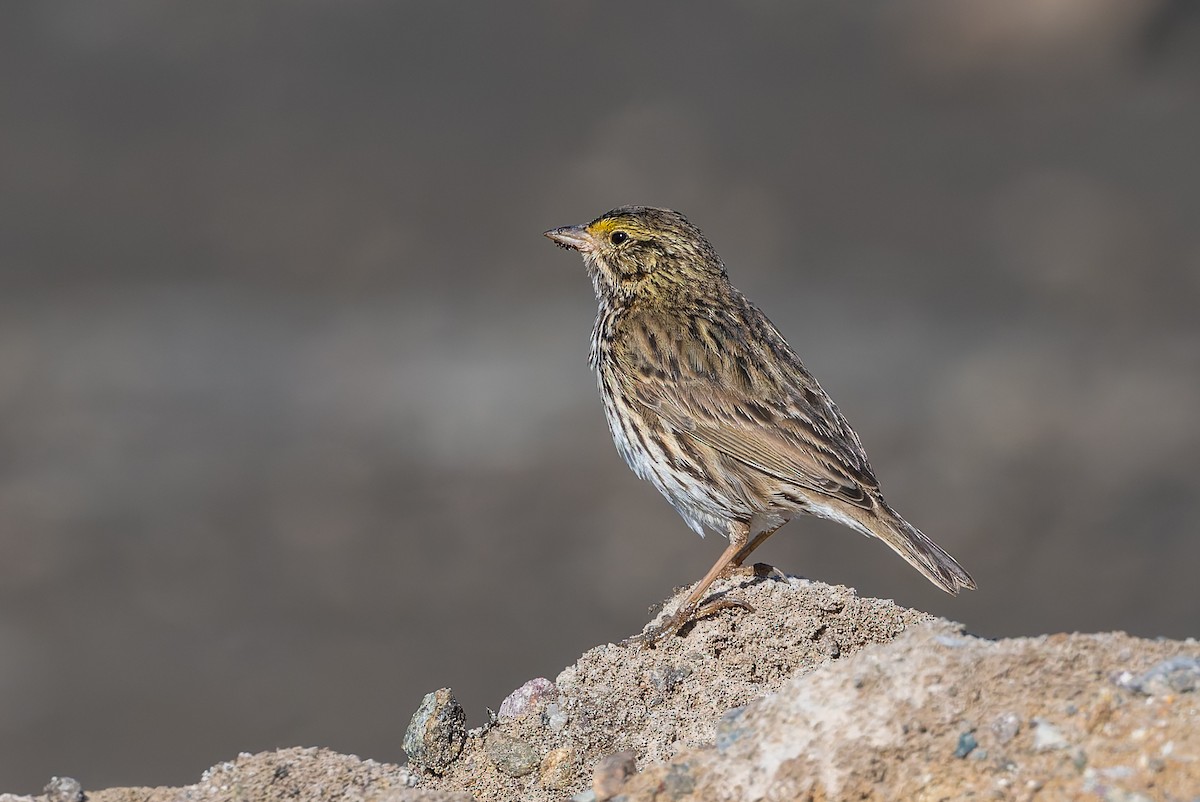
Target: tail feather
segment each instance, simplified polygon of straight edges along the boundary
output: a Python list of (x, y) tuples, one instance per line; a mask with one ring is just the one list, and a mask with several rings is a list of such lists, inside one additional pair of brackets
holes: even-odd
[(955, 559), (928, 537), (884, 503), (873, 514), (860, 517), (860, 524), (874, 536), (885, 542), (888, 546), (934, 584), (952, 595), (957, 595), (960, 589), (976, 590), (976, 584), (970, 575)]

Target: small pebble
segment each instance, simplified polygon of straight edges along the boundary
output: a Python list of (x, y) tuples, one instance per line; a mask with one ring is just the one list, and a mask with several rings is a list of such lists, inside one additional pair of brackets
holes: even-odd
[(543, 723), (552, 731), (557, 733), (562, 731), (566, 725), (568, 717), (566, 711), (556, 702), (552, 702), (547, 704), (543, 712)]
[(595, 791), (591, 789), (587, 789), (576, 794), (571, 797), (571, 802), (596, 802), (597, 798)]
[(1059, 729), (1045, 719), (1034, 717), (1034, 749), (1038, 752), (1042, 752), (1062, 749), (1070, 745)]
[(48, 802), (82, 802), (85, 798), (81, 785), (78, 781), (71, 777), (51, 777), (50, 782), (44, 787), (43, 792), (47, 798)]
[(992, 724), (991, 729), (997, 740), (1002, 744), (1008, 743), (1018, 734), (1021, 724), (1021, 719), (1016, 713), (1010, 712), (999, 715)]
[(462, 751), (466, 739), (465, 712), (449, 688), (442, 688), (425, 696), (418, 710), (414, 713), (403, 739), (403, 748), (412, 763), (423, 767), (436, 774), (443, 773)]
[(575, 756), (574, 750), (569, 747), (562, 747), (551, 750), (541, 761), (539, 775), (541, 787), (551, 790), (562, 790), (570, 786), (574, 781), (578, 773), (578, 766)]
[(1192, 692), (1200, 687), (1200, 657), (1178, 656), (1159, 663), (1141, 675), (1134, 675), (1127, 671), (1120, 674), (1116, 679), (1116, 685), (1149, 696), (1159, 696)]
[(936, 642), (949, 648), (961, 648), (970, 644), (971, 640), (965, 637), (943, 634), (935, 637)]
[(632, 750), (624, 750), (609, 755), (598, 762), (593, 770), (593, 788), (597, 802), (605, 802), (618, 794), (629, 777), (636, 773), (636, 752)]
[(500, 720), (520, 717), (532, 711), (541, 702), (557, 699), (558, 693), (556, 686), (549, 679), (538, 677), (528, 681), (508, 695), (500, 705), (498, 716)]
[(960, 734), (955, 752), (954, 757), (962, 759), (967, 757), (977, 748), (978, 744), (972, 730), (968, 730)]
[(531, 746), (524, 741), (501, 732), (495, 732), (489, 736), (485, 746), (487, 756), (499, 771), (512, 777), (522, 777), (532, 772), (539, 764), (539, 759)]
[(1155, 802), (1151, 798), (1138, 792), (1128, 791), (1118, 788), (1108, 788), (1102, 797), (1105, 802)]
[(839, 658), (841, 654), (841, 648), (836, 639), (833, 635), (828, 635), (821, 640), (821, 648), (825, 657), (831, 660)]
[(666, 795), (666, 799), (671, 800), (683, 798), (693, 793), (695, 789), (695, 780), (691, 773), (691, 766), (686, 763), (676, 763), (671, 765), (666, 775), (662, 781), (662, 793)]
[(660, 669), (655, 669), (650, 676), (651, 684), (664, 696), (668, 695), (685, 679), (693, 673), (693, 669), (689, 666), (675, 666), (667, 665)]
[(719, 719), (716, 726), (715, 741), (718, 752), (724, 752), (741, 738), (746, 732), (746, 727), (741, 723), (746, 709), (744, 706), (729, 710)]

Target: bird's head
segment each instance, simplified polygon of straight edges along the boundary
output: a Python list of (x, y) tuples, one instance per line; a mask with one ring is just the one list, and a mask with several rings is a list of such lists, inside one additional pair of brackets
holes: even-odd
[(722, 262), (703, 234), (681, 214), (672, 210), (647, 207), (626, 206), (607, 212), (588, 224), (553, 229), (543, 234), (560, 246), (580, 252), (594, 284), (597, 297), (602, 303), (627, 302), (637, 298), (662, 301), (711, 291), (714, 285), (723, 285), (726, 279)]

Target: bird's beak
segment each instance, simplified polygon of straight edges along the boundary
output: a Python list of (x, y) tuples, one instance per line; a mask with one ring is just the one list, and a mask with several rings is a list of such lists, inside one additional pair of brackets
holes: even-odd
[(584, 225), (578, 225), (554, 229), (544, 232), (545, 236), (564, 248), (576, 250), (582, 253), (589, 253), (594, 249), (595, 241)]

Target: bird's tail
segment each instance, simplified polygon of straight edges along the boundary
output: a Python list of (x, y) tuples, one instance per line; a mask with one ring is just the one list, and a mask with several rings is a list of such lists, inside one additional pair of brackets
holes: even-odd
[(880, 503), (873, 512), (854, 516), (869, 533), (883, 541), (894, 551), (936, 585), (947, 592), (956, 595), (960, 589), (977, 589), (974, 580), (958, 562), (932, 540), (905, 520), (885, 503)]

